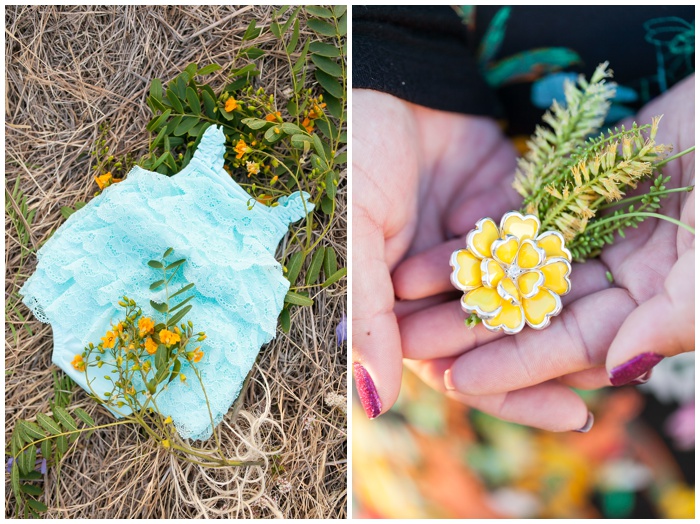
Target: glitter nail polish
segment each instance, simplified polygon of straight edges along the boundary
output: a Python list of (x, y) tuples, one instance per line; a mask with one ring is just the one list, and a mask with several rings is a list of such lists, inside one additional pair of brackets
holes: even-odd
[(661, 361), (664, 357), (655, 353), (647, 352), (639, 355), (612, 370), (609, 377), (613, 386), (619, 386), (626, 385), (645, 374)]
[(380, 415), (382, 406), (376, 387), (371, 377), (367, 371), (358, 361), (353, 364), (353, 372), (357, 391), (362, 405), (369, 419), (373, 419)]

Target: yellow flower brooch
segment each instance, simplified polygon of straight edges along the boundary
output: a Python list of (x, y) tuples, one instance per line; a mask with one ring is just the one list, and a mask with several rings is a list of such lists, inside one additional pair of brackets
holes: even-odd
[(558, 231), (549, 231), (539, 234), (540, 222), (536, 216), (510, 212), (504, 215), (499, 226), (490, 218), (481, 219), (466, 237), (467, 248), (454, 251), (450, 263), (453, 269), (451, 279), (453, 286), (465, 292), (460, 302), (465, 312), (477, 315), (489, 331), (502, 331), (508, 334), (515, 334), (521, 331), (526, 323), (537, 330), (548, 326), (552, 317), (558, 315), (562, 309), (561, 297), (570, 291), (571, 254), (565, 246), (564, 237)]

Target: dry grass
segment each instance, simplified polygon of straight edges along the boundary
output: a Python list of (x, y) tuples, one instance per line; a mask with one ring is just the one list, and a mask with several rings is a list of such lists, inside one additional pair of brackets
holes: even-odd
[[(90, 198), (95, 190), (88, 153), (103, 122), (110, 125), (108, 141), (114, 154), (133, 153), (138, 157), (147, 147), (145, 95), (152, 77), (170, 80), (190, 62), (223, 64), (218, 80), (222, 83), (248, 23), (253, 19), (268, 27), (272, 8), (247, 6), (103, 7), (15, 6), (6, 8), (6, 187), (11, 192), (18, 177), (30, 209), (37, 210), (29, 240), (21, 242), (15, 212), (6, 213), (6, 440), (16, 418), (33, 418), (38, 411), (48, 411), (52, 389), (51, 362), (52, 338), (50, 328), (37, 322), (15, 296), (18, 289), (33, 270), (35, 249), (63, 222), (59, 207)], [(89, 441), (78, 440), (77, 446), (61, 464), (60, 479), (54, 467), (45, 478), (44, 502), (50, 507), (48, 517), (95, 518), (293, 517), (318, 518), (346, 517), (346, 350), (336, 345), (335, 328), (345, 309), (345, 285), (318, 294), (313, 308), (294, 308), (290, 334), (279, 333), (274, 341), (263, 349), (244, 392), (219, 429), (228, 456), (265, 460), (265, 466), (208, 470), (175, 459), (141, 436), (136, 428), (123, 426), (98, 431)], [(287, 67), (274, 48), (277, 44), (269, 33), (258, 40), (257, 46), (273, 50), (260, 67), (263, 74), (256, 80), (282, 100), (289, 83)], [(331, 229), (330, 241), (344, 263), (346, 239), (344, 189), (341, 183), (339, 210)], [(73, 400), (103, 423), (111, 418), (76, 387)], [(14, 510), (8, 480), (6, 484), (6, 517), (12, 517)]]

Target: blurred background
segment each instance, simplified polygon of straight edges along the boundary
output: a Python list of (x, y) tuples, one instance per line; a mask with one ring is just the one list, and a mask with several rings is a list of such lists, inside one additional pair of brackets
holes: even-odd
[(694, 518), (695, 483), (694, 352), (665, 360), (656, 366), (649, 382), (641, 386), (579, 391), (596, 418), (590, 433), (553, 433), (508, 423), (464, 406), (433, 391), (405, 368), (401, 396), (392, 411), (372, 421), (367, 419), (357, 399), (353, 403), (353, 518)]

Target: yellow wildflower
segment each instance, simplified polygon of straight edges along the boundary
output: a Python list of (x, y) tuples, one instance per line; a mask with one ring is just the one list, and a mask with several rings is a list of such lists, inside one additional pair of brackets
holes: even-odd
[(103, 347), (108, 348), (113, 348), (115, 344), (116, 340), (116, 334), (112, 331), (108, 331), (105, 336), (100, 339), (103, 341)]
[(200, 361), (203, 358), (204, 354), (201, 350), (201, 347), (197, 347), (194, 351), (192, 359), (192, 361), (196, 363)]
[(247, 151), (247, 146), (244, 140), (240, 139), (237, 143), (234, 149), (237, 153), (236, 158), (240, 160)]
[(162, 443), (163, 447), (168, 448), (172, 447), (171, 446), (171, 444), (169, 440), (168, 439), (164, 439), (161, 443)]
[(185, 375), (182, 373), (179, 375), (181, 382), (185, 382), (186, 380), (186, 375)]
[(270, 185), (274, 185), (278, 180), (278, 176), (276, 175), (271, 179), (270, 184)]
[(536, 216), (510, 212), (503, 216), (499, 228), (491, 218), (481, 219), (466, 238), (467, 248), (455, 251), (450, 261), (453, 271), (451, 277), (452, 284), (464, 292), (461, 302), (463, 310), (482, 319), (484, 327), (491, 331), (502, 331), (508, 334), (518, 333), (527, 324), (536, 329), (541, 329), (549, 325), (551, 318), (562, 311), (561, 297), (570, 291), (571, 254), (565, 245), (563, 236), (559, 232), (549, 231), (539, 234), (540, 222)]
[(108, 172), (104, 174), (99, 176), (95, 177), (96, 182), (100, 190), (102, 190), (111, 185), (112, 181), (112, 176), (111, 172)]
[(238, 102), (231, 96), (226, 101), (225, 106), (225, 110), (228, 112), (232, 112), (236, 110), (239, 106)]
[(80, 371), (84, 371), (85, 369), (85, 363), (81, 354), (76, 354), (71, 364), (76, 370)]
[(249, 176), (258, 174), (260, 170), (260, 166), (259, 163), (252, 162), (247, 160), (246, 164), (248, 175)]
[(269, 122), (280, 121), (281, 119), (281, 113), (278, 111), (269, 114), (265, 116), (265, 120)]
[(116, 326), (116, 328), (119, 334), (122, 334), (123, 332), (124, 327), (122, 322), (119, 322)]
[(150, 371), (151, 367), (151, 362), (149, 361), (145, 361), (142, 366), (143, 371), (146, 373), (147, 373)]
[(145, 341), (145, 345), (144, 346), (149, 355), (152, 355), (156, 353), (158, 345), (155, 343), (151, 337), (147, 337)]
[(164, 421), (164, 424), (171, 424), (173, 421), (171, 417), (172, 416), (168, 416)]
[(322, 108), (326, 108), (326, 103), (321, 103), (323, 104), (314, 104), (313, 108), (309, 111), (309, 118), (313, 120), (321, 117), (323, 114)]
[(172, 332), (166, 329), (160, 331), (159, 335), (161, 342), (167, 346), (171, 346), (176, 343), (180, 341), (180, 335)]
[(151, 318), (147, 317), (143, 317), (138, 321), (139, 333), (141, 337), (145, 336), (145, 335), (153, 333), (154, 327), (154, 322)]
[(310, 133), (312, 132), (314, 127), (313, 123), (309, 118), (305, 118), (302, 122), (302, 126)]

